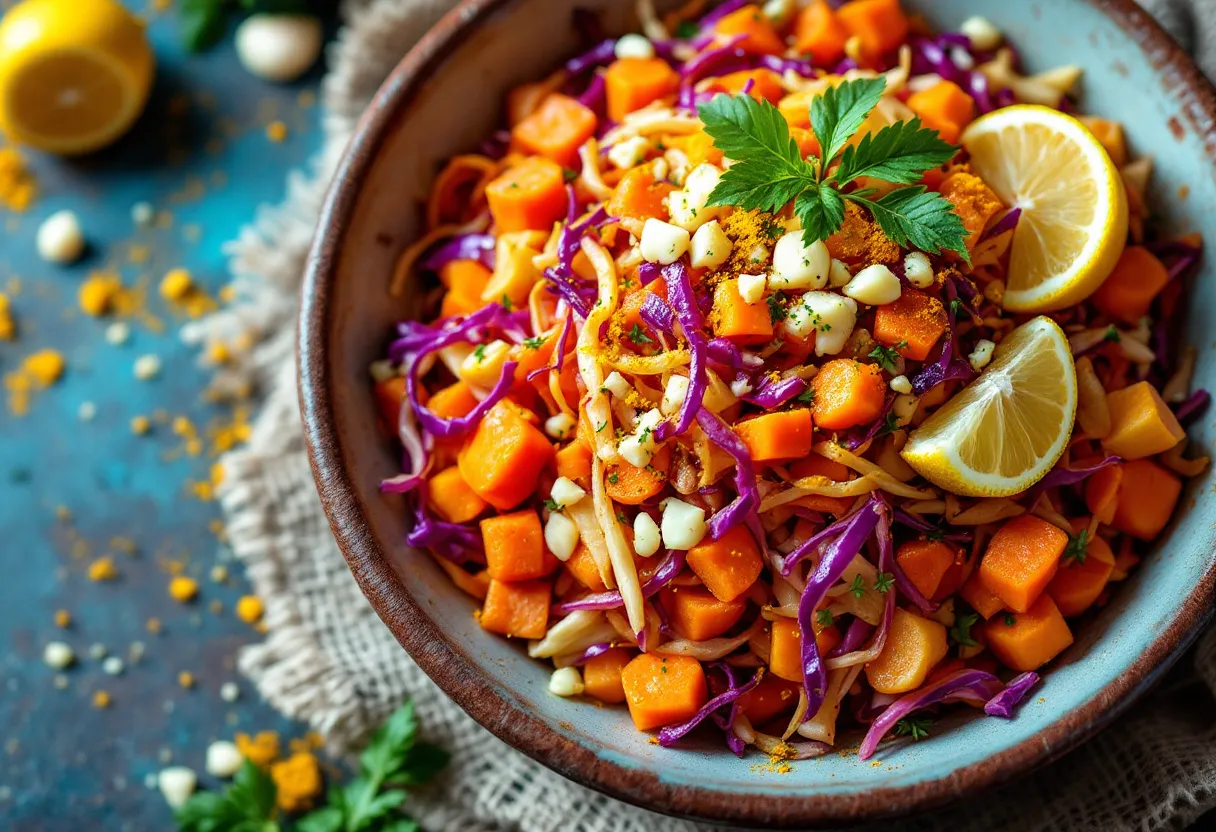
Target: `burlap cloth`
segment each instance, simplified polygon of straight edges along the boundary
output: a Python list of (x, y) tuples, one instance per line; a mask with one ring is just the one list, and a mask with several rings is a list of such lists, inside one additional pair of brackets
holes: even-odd
[[(329, 54), (331, 69), (323, 84), (325, 146), (310, 170), (291, 175), (283, 205), (265, 210), (228, 249), (241, 300), (186, 336), (196, 340), (220, 332), (254, 329), (263, 339), (239, 372), (251, 373), (266, 397), (249, 446), (228, 456), (222, 497), (231, 543), (266, 605), (267, 638), (241, 652), (240, 667), (267, 700), (288, 716), (305, 721), (339, 751), (356, 744), (407, 695), (415, 699), (427, 734), (453, 751), (454, 764), (441, 783), (413, 801), (410, 810), (430, 830), (518, 829), (527, 832), (693, 832), (703, 827), (634, 809), (571, 783), (504, 745), (461, 711), (410, 660), (361, 595), (334, 542), (313, 486), (300, 429), (293, 355), (297, 288), (311, 236), (329, 177), (361, 111), (398, 60), (450, 4), (450, 0), (348, 0), (343, 9), (345, 25)], [(1210, 633), (1149, 698), (1091, 742), (1035, 776), (949, 811), (888, 829), (1011, 830), (1158, 830), (1182, 828), (1216, 805), (1216, 636)], [(1216, 0), (1144, 0), (1211, 75), (1216, 69)]]

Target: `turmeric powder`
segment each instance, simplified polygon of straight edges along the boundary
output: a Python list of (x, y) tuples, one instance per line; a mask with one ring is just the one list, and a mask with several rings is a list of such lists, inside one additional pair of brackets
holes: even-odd
[(875, 222), (856, 205), (848, 203), (845, 209), (845, 217), (840, 229), (828, 238), (826, 245), (832, 257), (854, 263), (892, 263), (901, 258), (901, 247), (888, 238)]
[(291, 813), (310, 808), (322, 791), (322, 779), (318, 761), (312, 753), (302, 751), (293, 754), (285, 760), (271, 765), (270, 774), (277, 788), (276, 802), (279, 808), (286, 812)]
[(14, 333), (14, 326), (10, 308), (10, 302), (8, 296), (0, 292), (0, 340), (12, 340)]
[(278, 758), (280, 751), (280, 739), (278, 733), (271, 731), (263, 731), (254, 736), (244, 733), (237, 733), (234, 739), (236, 745), (242, 756), (251, 763), (258, 767), (265, 768)]

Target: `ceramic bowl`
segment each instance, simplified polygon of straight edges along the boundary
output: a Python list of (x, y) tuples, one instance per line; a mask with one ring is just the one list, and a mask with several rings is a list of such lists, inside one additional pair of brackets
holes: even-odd
[[(1194, 638), (1212, 611), (1215, 494), (1208, 476), (1191, 484), (1180, 515), (1130, 581), (1119, 586), (1110, 605), (1078, 631), (1076, 644), (1048, 668), (1043, 682), (1011, 721), (956, 714), (941, 722), (930, 741), (883, 746), (881, 766), (836, 754), (796, 765), (785, 775), (754, 770), (756, 756), (738, 761), (716, 741), (668, 751), (634, 730), (624, 708), (599, 708), (548, 694), (546, 666), (528, 659), (520, 645), (479, 629), (473, 605), (427, 557), (404, 546), (407, 518), (401, 502), (378, 493), (378, 481), (398, 472), (399, 454), (377, 431), (367, 366), (381, 356), (394, 323), (412, 314), (411, 299), (393, 303), (385, 293), (396, 255), (420, 234), (420, 207), (439, 164), (454, 153), (474, 148), (500, 121), (505, 91), (519, 83), (541, 77), (578, 50), (566, 0), (465, 0), (405, 57), (374, 100), (349, 147), (325, 204), (303, 291), (299, 352), (301, 403), (317, 486), (349, 566), (379, 615), (418, 664), (466, 711), (504, 741), (567, 777), (623, 800), (662, 812), (745, 825), (804, 826), (863, 821), (933, 808), (1020, 775), (1062, 754), (1103, 727), (1149, 687)], [(1216, 241), (1216, 94), (1181, 51), (1131, 0), (1059, 0), (1011, 3), (1006, 0), (904, 0), (942, 28), (953, 28), (973, 13), (987, 16), (1005, 32), (1032, 70), (1073, 62), (1086, 68), (1081, 92), (1085, 110), (1123, 122), (1134, 152), (1155, 157), (1153, 206), (1166, 233), (1198, 230)], [(1188, 305), (1187, 339), (1200, 347), (1196, 384), (1216, 388), (1216, 362), (1207, 328), (1216, 313), (1216, 287), (1210, 257)], [(604, 10), (609, 30), (624, 31), (632, 3), (580, 0), (580, 5)], [(1214, 437), (1210, 418), (1191, 433), (1210, 449)]]

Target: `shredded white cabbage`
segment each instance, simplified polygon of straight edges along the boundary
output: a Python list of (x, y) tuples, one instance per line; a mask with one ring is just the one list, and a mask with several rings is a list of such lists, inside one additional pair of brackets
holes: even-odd
[(826, 458), (838, 462), (863, 475), (870, 477), (877, 487), (894, 495), (910, 499), (930, 499), (937, 496), (936, 490), (931, 488), (917, 489), (902, 483), (879, 466), (852, 453), (833, 442), (824, 441), (815, 444), (813, 450)]
[(611, 641), (615, 638), (616, 633), (601, 611), (579, 610), (571, 613), (547, 629), (544, 639), (531, 641), (528, 648), (528, 656), (535, 658), (548, 658), (561, 654), (584, 650), (594, 644)]
[(590, 552), (606, 588), (615, 589), (616, 583), (606, 541), (595, 514), (591, 501), (581, 500), (566, 507), (565, 511), (577, 527), (580, 539)]
[(702, 661), (711, 661), (720, 659), (730, 654), (749, 641), (755, 632), (763, 627), (762, 619), (758, 618), (748, 629), (736, 636), (728, 638), (718, 638), (701, 641), (693, 641), (677, 638), (658, 646), (654, 651), (661, 654), (689, 656)]
[(824, 700), (819, 710), (814, 717), (797, 727), (797, 733), (806, 738), (834, 745), (837, 718), (838, 719), (843, 695), (850, 688), (862, 669), (861, 665), (828, 670), (828, 682)]

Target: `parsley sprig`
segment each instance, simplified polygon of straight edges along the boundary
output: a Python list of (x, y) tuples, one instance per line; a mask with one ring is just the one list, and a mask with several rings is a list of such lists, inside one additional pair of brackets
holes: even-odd
[(929, 730), (933, 723), (933, 719), (929, 717), (905, 717), (897, 722), (894, 729), (894, 734), (898, 736), (910, 736), (913, 741), (918, 741), (929, 736)]
[(221, 792), (200, 792), (193, 795), (175, 814), (179, 832), (278, 832), (291, 828), (295, 832), (418, 832), (418, 824), (397, 811), (407, 796), (402, 789), (421, 786), (437, 774), (448, 762), (448, 753), (436, 745), (417, 740), (417, 722), (412, 703), (408, 702), (391, 715), (372, 737), (359, 759), (359, 775), (344, 786), (330, 786), (326, 798), (326, 805), (297, 819), (291, 824), (276, 814), (276, 784), (266, 771), (246, 761), (229, 788)]
[[(924, 128), (918, 118), (890, 125), (849, 144), (884, 93), (884, 78), (849, 80), (815, 98), (810, 109), (811, 123), (824, 154), (804, 160), (783, 116), (773, 104), (744, 95), (719, 94), (697, 110), (715, 146), (734, 162), (711, 193), (708, 205), (724, 205), (775, 213), (793, 201), (793, 209), (802, 224), (804, 241), (809, 244), (835, 233), (844, 222), (846, 201), (867, 209), (885, 235), (898, 244), (937, 253), (946, 249), (969, 261), (963, 224), (950, 201), (916, 183), (926, 171), (951, 160), (957, 148), (942, 140), (936, 131)], [(857, 181), (863, 177), (903, 186), (881, 195)]]

